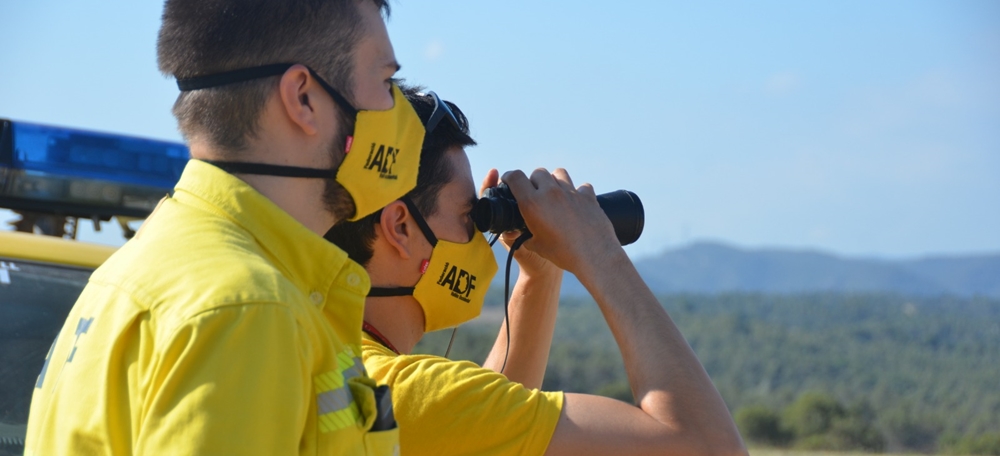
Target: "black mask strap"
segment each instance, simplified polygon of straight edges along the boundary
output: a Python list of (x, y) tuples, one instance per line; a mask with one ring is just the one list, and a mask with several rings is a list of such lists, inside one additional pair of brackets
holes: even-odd
[(307, 67), (310, 73), (320, 84), (324, 88), (337, 104), (341, 106), (341, 107), (350, 118), (353, 119), (357, 116), (358, 110), (354, 108), (352, 104), (336, 90), (330, 85), (313, 70)]
[(288, 166), (257, 163), (224, 161), (201, 159), (203, 161), (219, 168), (231, 174), (245, 174), (264, 175), (284, 177), (307, 178), (332, 179), (335, 178), (333, 171), (329, 169)]
[(408, 196), (404, 196), (400, 199), (408, 208), (415, 221), (429, 243), (434, 247), (438, 244), (438, 240), (415, 204)]
[(294, 64), (288, 63), (281, 63), (234, 70), (221, 73), (177, 79), (178, 88), (182, 91), (189, 91), (215, 87), (249, 81), (256, 79), (281, 75), (285, 73)]
[(415, 287), (372, 287), (367, 296), (370, 297), (382, 297), (405, 296), (409, 296), (413, 295)]
[[(183, 92), (203, 89), (244, 82), (257, 79), (282, 75), (295, 64), (291, 63), (280, 63), (240, 69), (214, 74), (177, 79), (178, 88)], [(306, 67), (311, 74), (352, 120), (357, 114), (357, 109), (352, 106), (350, 102), (316, 73), (313, 69)]]

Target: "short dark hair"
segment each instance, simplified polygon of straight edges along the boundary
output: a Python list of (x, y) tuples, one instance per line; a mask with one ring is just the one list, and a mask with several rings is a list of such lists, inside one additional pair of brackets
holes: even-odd
[[(470, 136), (468, 119), (454, 103), (444, 101), (451, 109), (458, 121), (457, 127), (447, 120), (440, 121), (434, 130), (425, 135), (421, 154), (417, 184), (406, 196), (413, 200), (422, 216), (427, 217), (434, 215), (437, 211), (437, 200), (440, 190), (454, 178), (454, 171), (446, 160), (446, 152), (452, 148), (473, 146), (477, 144)], [(373, 245), (376, 235), (376, 226), (381, 216), (381, 210), (354, 222), (341, 221), (328, 231), (325, 237), (348, 253), (350, 258), (363, 266), (367, 265), (373, 254)], [(420, 87), (399, 86), (422, 121), (426, 123), (435, 107), (433, 97), (421, 93)]]
[[(353, 50), (362, 34), (359, 6), (363, 0), (166, 0), (157, 45), (159, 69), (164, 73), (180, 79), (275, 63), (301, 63), (313, 69), (332, 85), (342, 91), (350, 86)], [(246, 148), (248, 140), (255, 136), (262, 109), (280, 77), (267, 78), (181, 93), (172, 108), (181, 132), (189, 141), (194, 137), (203, 138), (229, 155)], [(389, 13), (388, 1), (372, 0), (386, 17)]]

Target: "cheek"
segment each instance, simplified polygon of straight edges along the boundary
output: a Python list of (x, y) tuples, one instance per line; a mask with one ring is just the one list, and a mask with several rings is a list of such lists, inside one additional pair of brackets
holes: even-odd
[(451, 234), (450, 238), (454, 240), (454, 242), (461, 243), (466, 243), (470, 241), (474, 231), (474, 226), (471, 220), (467, 216), (463, 214), (456, 219), (453, 226), (456, 227)]
[(393, 108), (393, 99), (389, 87), (386, 83), (384, 78), (377, 74), (369, 74), (356, 78), (355, 90), (359, 109), (368, 110), (387, 110)]
[(433, 247), (428, 243), (420, 247), (419, 255), (417, 255), (415, 259), (419, 260), (419, 264), (418, 269), (422, 269), (424, 261), (430, 260), (433, 252)]

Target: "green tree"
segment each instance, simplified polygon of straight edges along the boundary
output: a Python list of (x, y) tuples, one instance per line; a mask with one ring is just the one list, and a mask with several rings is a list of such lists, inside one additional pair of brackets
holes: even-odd
[(894, 448), (901, 448), (926, 452), (930, 452), (936, 450), (938, 438), (942, 433), (942, 426), (935, 417), (915, 411), (913, 405), (909, 403), (904, 404), (886, 413), (883, 420), (883, 427), (890, 445)]
[(627, 381), (618, 380), (607, 384), (597, 390), (595, 394), (615, 399), (632, 404), (636, 403), (635, 402), (631, 388)]
[(757, 405), (740, 408), (734, 415), (735, 421), (743, 436), (751, 442), (768, 445), (780, 446), (788, 444), (792, 437), (791, 433), (782, 427), (779, 414), (766, 406)]
[(806, 438), (811, 436), (824, 434), (831, 430), (835, 421), (841, 418), (845, 415), (844, 407), (834, 398), (825, 393), (813, 391), (804, 393), (793, 403), (785, 409), (782, 420), (785, 427), (792, 430), (796, 438)]
[(993, 455), (1000, 456), (1000, 433), (989, 433), (976, 436), (968, 436), (956, 439), (949, 443), (944, 445), (944, 449), (953, 454), (972, 455)]
[(864, 450), (870, 452), (882, 452), (885, 448), (885, 439), (876, 424), (876, 418), (874, 410), (868, 402), (860, 401), (847, 408), (843, 416), (835, 420), (828, 434), (831, 441), (831, 449), (844, 450)]
[(862, 450), (879, 453), (885, 449), (885, 441), (876, 423), (875, 410), (865, 401), (859, 401), (849, 407), (845, 407), (830, 395), (820, 392), (808, 392), (799, 396), (797, 400), (785, 409), (782, 419), (783, 425), (794, 432), (796, 448), (807, 450)]

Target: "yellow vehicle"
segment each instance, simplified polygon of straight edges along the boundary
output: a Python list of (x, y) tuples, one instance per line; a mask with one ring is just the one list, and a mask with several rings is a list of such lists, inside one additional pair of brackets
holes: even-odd
[(188, 150), (181, 144), (46, 126), (0, 119), (0, 209), (17, 217), (7, 231), (0, 231), (0, 456), (22, 454), (29, 407), (36, 381), (49, 349), (91, 273), (115, 251), (115, 247), (76, 241), (78, 224), (91, 219), (95, 225), (116, 218), (128, 238), (133, 234), (127, 222), (144, 218), (161, 198), (172, 190), (188, 157)]

